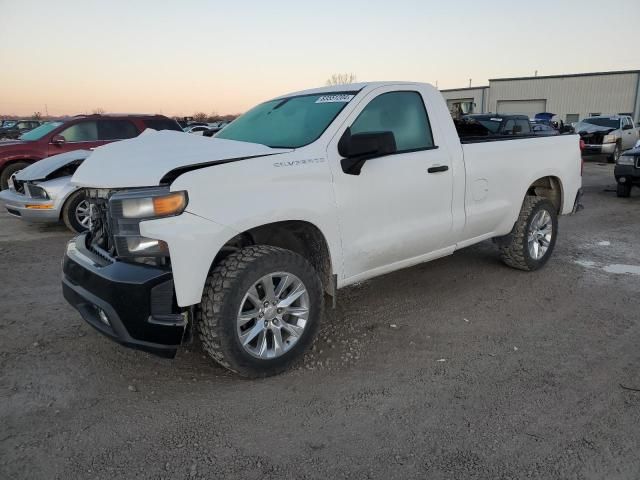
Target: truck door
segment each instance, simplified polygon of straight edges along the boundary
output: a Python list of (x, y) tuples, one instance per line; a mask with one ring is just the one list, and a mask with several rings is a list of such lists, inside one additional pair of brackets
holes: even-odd
[[(445, 145), (438, 145), (422, 95), (419, 91), (398, 91), (390, 86), (372, 91), (354, 110), (329, 144), (328, 155), (334, 178), (334, 186), (342, 241), (345, 275), (349, 278), (380, 267), (385, 267), (421, 256), (444, 247), (452, 228), (452, 173), (449, 156)], [(363, 133), (393, 132), (397, 148), (396, 153), (367, 160), (358, 175), (345, 173), (338, 150), (338, 142), (348, 127), (352, 135)]]
[(633, 128), (633, 123), (630, 117), (622, 117), (621, 143), (622, 150), (625, 150), (633, 148), (638, 139), (638, 131)]

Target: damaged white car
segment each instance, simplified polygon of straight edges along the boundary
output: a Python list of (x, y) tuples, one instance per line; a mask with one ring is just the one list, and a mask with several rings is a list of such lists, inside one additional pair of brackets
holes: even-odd
[(9, 214), (13, 216), (29, 222), (36, 222), (55, 223), (63, 221), (68, 228), (74, 232), (80, 233), (89, 229), (89, 206), (84, 190), (75, 185), (71, 184), (71, 177), (78, 167), (92, 152), (88, 150), (77, 150), (49, 157), (33, 164), (17, 172), (10, 177), (9, 188), (0, 192), (0, 200)]

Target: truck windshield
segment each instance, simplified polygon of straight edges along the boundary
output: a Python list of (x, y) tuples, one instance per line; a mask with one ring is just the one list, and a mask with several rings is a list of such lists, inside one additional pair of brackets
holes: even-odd
[(19, 139), (25, 141), (35, 141), (40, 139), (64, 123), (62, 122), (51, 122), (42, 125), (20, 136)]
[(594, 125), (609, 128), (614, 128), (616, 129), (620, 127), (620, 119), (616, 118), (589, 118), (584, 120), (582, 122)]
[(347, 104), (353, 99), (357, 92), (331, 92), (331, 93), (304, 95), (278, 99), (266, 102), (255, 107), (231, 123), (214, 136), (218, 138), (262, 144), (274, 148), (298, 148), (309, 144), (316, 140), (326, 129)]

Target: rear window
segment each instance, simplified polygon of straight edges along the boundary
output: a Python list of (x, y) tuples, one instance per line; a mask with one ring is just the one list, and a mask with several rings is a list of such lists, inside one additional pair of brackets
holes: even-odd
[(98, 123), (98, 134), (100, 140), (117, 140), (134, 138), (140, 133), (132, 122), (128, 120), (100, 120)]
[(175, 121), (170, 119), (145, 119), (144, 123), (146, 127), (159, 131), (164, 130), (183, 131), (179, 124)]

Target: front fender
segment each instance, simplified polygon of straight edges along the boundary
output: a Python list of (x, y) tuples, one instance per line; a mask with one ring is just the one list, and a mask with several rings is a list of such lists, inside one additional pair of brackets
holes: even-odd
[(143, 236), (165, 241), (168, 245), (173, 273), (177, 302), (180, 307), (186, 307), (200, 302), (209, 270), (217, 253), (227, 241), (238, 233), (230, 228), (190, 213), (186, 212), (178, 216), (160, 219), (144, 221), (140, 223), (140, 231)]

